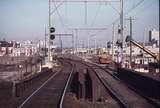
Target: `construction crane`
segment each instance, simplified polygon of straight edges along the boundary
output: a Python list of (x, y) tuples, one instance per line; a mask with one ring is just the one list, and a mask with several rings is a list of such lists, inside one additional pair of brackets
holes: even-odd
[(126, 37), (126, 42), (130, 42), (129, 41), (133, 44), (141, 49), (151, 56), (156, 60), (159, 62), (160, 62), (159, 53), (157, 53), (157, 54), (144, 47), (144, 46), (140, 44), (134, 40), (129, 36)]

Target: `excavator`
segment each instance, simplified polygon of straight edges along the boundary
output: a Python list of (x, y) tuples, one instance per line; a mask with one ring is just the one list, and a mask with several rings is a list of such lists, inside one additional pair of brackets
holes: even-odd
[(125, 41), (128, 42), (130, 42), (144, 51), (151, 56), (159, 63), (160, 61), (160, 53), (155, 53), (146, 48), (145, 47), (134, 40), (129, 36), (127, 36)]

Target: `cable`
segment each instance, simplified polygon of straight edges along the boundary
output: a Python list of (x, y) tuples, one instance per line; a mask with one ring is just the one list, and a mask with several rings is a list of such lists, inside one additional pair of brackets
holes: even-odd
[[(143, 0), (142, 0), (137, 3), (138, 4), (133, 5), (133, 7), (128, 10), (128, 11), (124, 13), (124, 17), (125, 16), (127, 15), (140, 5), (145, 1)], [(116, 19), (111, 23), (106, 26), (111, 26), (112, 24), (117, 22), (119, 19), (118, 17), (117, 19)]]
[(101, 8), (101, 4), (100, 4), (96, 11), (96, 13), (93, 20), (92, 21), (91, 26), (93, 26), (95, 22), (99, 12)]
[[(100, 4), (96, 11), (96, 13), (91, 23), (91, 26), (92, 28), (97, 18), (99, 12), (101, 8), (101, 4)], [(88, 34), (89, 35), (91, 31), (88, 31), (87, 35)]]
[(137, 14), (136, 12), (136, 16), (143, 13), (147, 10), (152, 7), (153, 4), (154, 6), (155, 2), (151, 2), (153, 3), (149, 4), (145, 7), (144, 8), (140, 13), (140, 10)]
[[(124, 14), (125, 17), (127, 15), (140, 5), (145, 1), (143, 0), (140, 1), (136, 4), (133, 5), (132, 8), (131, 8), (126, 12)], [(106, 26), (111, 26), (112, 24), (117, 22), (119, 19), (118, 17), (117, 19), (108, 25)], [(110, 5), (114, 10), (118, 11), (119, 10), (115, 9), (110, 3)]]
[[(59, 20), (62, 25), (65, 32), (66, 32), (66, 30), (64, 26), (65, 26), (63, 22), (63, 19), (62, 19), (58, 10), (58, 7), (55, 11), (57, 12), (59, 19)], [(55, 8), (56, 7), (57, 7), (55, 3), (54, 1)]]
[[(138, 16), (141, 17), (141, 15), (143, 15), (144, 12), (146, 12), (148, 9), (153, 8), (152, 6), (154, 6), (155, 4), (157, 5), (156, 2), (153, 1), (153, 2), (145, 6), (142, 11), (140, 11), (138, 13), (136, 13), (136, 16)], [(156, 23), (157, 21), (160, 18), (156, 19), (157, 17), (154, 17), (154, 20), (153, 21), (154, 21), (154, 25), (153, 28), (159, 28), (159, 26), (158, 23)], [(142, 20), (141, 23), (144, 25), (146, 24)], [(155, 15), (156, 15), (156, 13), (158, 13), (158, 12), (156, 12), (156, 9), (155, 12), (156, 12)], [(150, 14), (149, 12), (148, 14)], [(150, 27), (149, 27), (150, 28)]]
[(52, 14), (64, 3), (62, 2), (54, 8), (56, 9), (54, 10), (49, 14)]
[(103, 31), (99, 31), (101, 30), (97, 31), (96, 33), (90, 35), (90, 37), (96, 36), (98, 33), (105, 32)]
[(113, 6), (112, 5), (110, 2), (108, 4), (110, 5), (112, 9), (113, 9), (119, 14), (121, 13)]
[(145, 1), (143, 0), (139, 1), (136, 5), (133, 5), (133, 7), (129, 9), (126, 13), (123, 14), (127, 15), (128, 14), (136, 8), (142, 3)]

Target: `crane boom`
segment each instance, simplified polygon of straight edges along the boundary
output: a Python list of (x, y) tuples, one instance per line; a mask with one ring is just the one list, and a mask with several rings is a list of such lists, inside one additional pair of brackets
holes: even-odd
[(156, 53), (154, 53), (148, 49), (146, 48), (145, 47), (134, 40), (130, 38), (132, 37), (128, 36), (126, 38), (126, 42), (130, 41), (130, 42), (144, 51), (148, 54), (152, 56), (152, 57), (158, 61), (159, 61), (159, 55), (157, 54), (156, 56)]

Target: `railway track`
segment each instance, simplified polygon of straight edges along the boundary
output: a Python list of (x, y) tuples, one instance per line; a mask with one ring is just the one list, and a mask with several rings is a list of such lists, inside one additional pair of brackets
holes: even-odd
[(122, 107), (127, 108), (152, 108), (157, 107), (154, 104), (142, 96), (138, 94), (134, 91), (133, 90), (128, 88), (128, 86), (126, 86), (126, 84), (119, 79), (115, 74), (114, 76), (114, 72), (109, 69), (106, 70), (102, 68), (98, 65), (93, 63), (90, 63), (90, 65), (97, 75), (106, 88), (112, 93), (114, 97), (118, 100)]
[(74, 66), (70, 63), (64, 60), (63, 59), (64, 64), (63, 69), (61, 71), (57, 72), (54, 74), (48, 79), (36, 90), (20, 104), (18, 108), (52, 108), (62, 108), (63, 106), (63, 100), (68, 86), (74, 69)]
[(108, 70), (108, 71), (104, 69), (97, 64), (89, 62), (80, 61), (78, 60), (73, 60), (75, 61), (83, 63), (83, 64), (88, 66), (90, 69), (94, 71), (99, 79), (105, 87), (110, 94), (117, 100), (121, 107), (126, 108), (155, 108), (156, 106), (151, 102), (150, 102), (142, 96), (138, 94), (134, 91), (133, 90), (128, 88), (125, 83), (121, 81), (118, 77), (113, 74), (115, 72), (111, 72), (111, 70)]
[(119, 78), (117, 75), (117, 71), (116, 70), (111, 68), (107, 66), (108, 67), (105, 66), (104, 68), (103, 64), (101, 67), (101, 64), (91, 63), (92, 64), (96, 65), (97, 66), (103, 70), (107, 72), (106, 73), (110, 74), (112, 76), (116, 79), (118, 80), (125, 85), (130, 89), (140, 96), (142, 97), (140, 98), (143, 98), (149, 103), (153, 105), (154, 107), (159, 108), (160, 106), (160, 105), (159, 101), (147, 96), (141, 91), (133, 87), (129, 84), (127, 83), (129, 82), (126, 82), (120, 79)]

